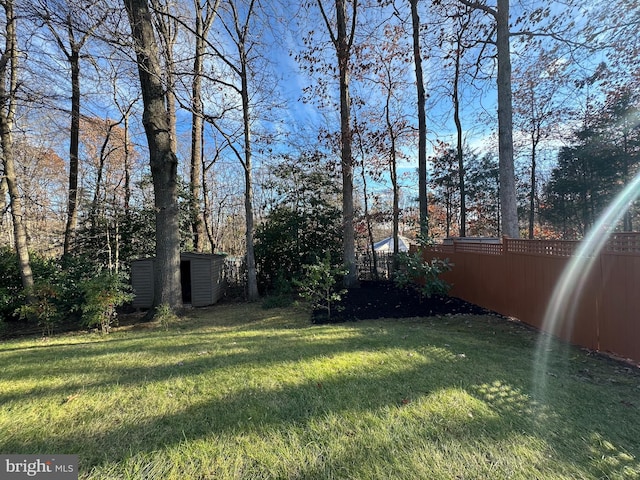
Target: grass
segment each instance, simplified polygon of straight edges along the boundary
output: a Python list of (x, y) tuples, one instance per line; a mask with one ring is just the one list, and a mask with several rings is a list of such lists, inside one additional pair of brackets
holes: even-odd
[(0, 453), (79, 454), (81, 479), (506, 479), (615, 479), (640, 478), (640, 375), (632, 368), (552, 341), (546, 376), (545, 398), (535, 398), (534, 369), (536, 334), (520, 325), (494, 317), (454, 317), (372, 321), (324, 326), (310, 326), (307, 314), (293, 308), (262, 310), (259, 306), (238, 304), (193, 311), (188, 318), (166, 325), (117, 331), (107, 336), (88, 334), (63, 335), (46, 340), (25, 339), (0, 342)]

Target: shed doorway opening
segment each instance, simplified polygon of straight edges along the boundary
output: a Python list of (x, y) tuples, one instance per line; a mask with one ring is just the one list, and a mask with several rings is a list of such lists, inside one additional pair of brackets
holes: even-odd
[(192, 295), (191, 272), (191, 260), (182, 260), (180, 264), (181, 287), (182, 291), (182, 300), (183, 304), (192, 304)]

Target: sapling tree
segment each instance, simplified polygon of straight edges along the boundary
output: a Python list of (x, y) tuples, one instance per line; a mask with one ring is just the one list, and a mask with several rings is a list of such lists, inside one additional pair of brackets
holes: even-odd
[(99, 326), (103, 334), (109, 333), (113, 325), (117, 318), (116, 308), (133, 299), (133, 296), (119, 274), (104, 271), (82, 283), (82, 289), (84, 297), (84, 301), (81, 308), (84, 322), (87, 326)]
[(345, 267), (333, 265), (331, 261), (331, 257), (329, 252), (321, 261), (315, 264), (307, 265), (303, 266), (304, 275), (302, 279), (296, 282), (300, 296), (308, 302), (314, 310), (324, 310), (326, 313), (326, 320), (330, 321), (333, 312), (338, 308), (336, 305), (343, 297), (347, 290), (339, 288), (340, 277), (346, 275), (347, 271)]

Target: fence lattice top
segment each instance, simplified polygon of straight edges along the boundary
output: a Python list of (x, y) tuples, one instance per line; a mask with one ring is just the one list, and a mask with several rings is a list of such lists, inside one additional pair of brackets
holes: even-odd
[(506, 252), (515, 253), (532, 254), (554, 256), (560, 256), (564, 257), (573, 255), (579, 246), (580, 242), (576, 241), (556, 240), (536, 240), (514, 239), (505, 239)]
[[(512, 253), (549, 256), (566, 257), (574, 255), (580, 246), (581, 241), (559, 240), (543, 240), (513, 239), (504, 237), (501, 243), (487, 243), (483, 241), (474, 242), (472, 238), (466, 238), (462, 241), (453, 240), (450, 244), (440, 244), (431, 246), (430, 250), (444, 253), (465, 252), (492, 255), (499, 255), (503, 253)], [(617, 254), (627, 254), (640, 255), (640, 231), (630, 233), (611, 233), (603, 248), (602, 253)]]

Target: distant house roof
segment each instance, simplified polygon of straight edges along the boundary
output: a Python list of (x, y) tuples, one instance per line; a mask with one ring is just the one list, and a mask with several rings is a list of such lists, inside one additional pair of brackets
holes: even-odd
[[(388, 237), (384, 239), (379, 241), (374, 244), (374, 250), (378, 252), (394, 252), (394, 241), (393, 237)], [(410, 247), (411, 241), (407, 238), (402, 236), (398, 236), (398, 252), (408, 252)]]

